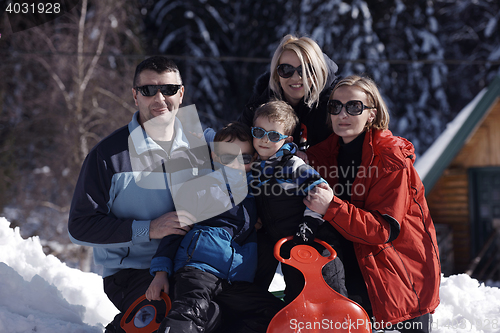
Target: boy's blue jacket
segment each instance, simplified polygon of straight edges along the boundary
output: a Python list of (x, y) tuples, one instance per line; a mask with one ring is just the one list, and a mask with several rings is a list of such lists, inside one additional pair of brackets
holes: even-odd
[(151, 263), (150, 271), (153, 275), (157, 271), (166, 271), (169, 275), (185, 266), (191, 266), (213, 274), (218, 277), (230, 281), (242, 281), (253, 282), (257, 264), (257, 238), (255, 226), (257, 218), (255, 199), (248, 194), (247, 175), (242, 171), (229, 168), (215, 162), (215, 170), (208, 174), (201, 177), (201, 181), (192, 186), (188, 182), (180, 188), (175, 198), (177, 209), (186, 210), (197, 217), (198, 221), (185, 236), (169, 235), (163, 239)]

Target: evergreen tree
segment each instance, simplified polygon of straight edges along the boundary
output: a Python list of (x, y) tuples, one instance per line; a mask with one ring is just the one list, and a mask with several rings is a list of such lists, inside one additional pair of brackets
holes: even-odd
[(242, 1), (234, 4), (234, 15), (232, 23), (233, 28), (231, 32), (232, 43), (231, 54), (235, 56), (235, 61), (226, 63), (228, 79), (231, 83), (231, 89), (232, 93), (229, 97), (227, 104), (228, 108), (226, 114), (228, 114), (230, 119), (235, 119), (240, 115), (253, 92), (254, 84), (258, 77), (268, 71), (273, 53), (283, 35), (278, 34), (275, 29), (277, 26), (281, 25), (284, 19), (287, 19), (283, 12), (281, 2), (275, 1), (255, 0), (257, 1)]
[(447, 92), (452, 110), (459, 110), (476, 96), (480, 90), (493, 80), (495, 76), (500, 75), (500, 33), (500, 2), (493, 0), (484, 0), (472, 1), (461, 0), (453, 2), (441, 1), (436, 3), (437, 20), (441, 28), (440, 36), (444, 47), (444, 59), (459, 61), (450, 61), (448, 77), (450, 83), (447, 88)]
[(224, 1), (220, 0), (209, 2), (199, 0), (180, 1), (159, 1), (152, 7), (148, 17), (148, 24), (151, 30), (156, 31), (156, 35), (151, 52), (165, 54), (171, 57), (179, 66), (186, 90), (184, 105), (195, 103), (202, 123), (211, 126), (217, 125), (224, 116), (223, 103), (231, 95), (227, 73), (220, 58), (230, 54), (231, 42), (230, 33), (231, 29), (230, 18), (233, 14), (231, 6)]
[(391, 127), (396, 134), (404, 136), (414, 143), (417, 153), (422, 153), (442, 131), (447, 123), (452, 117), (446, 92), (448, 68), (444, 62), (444, 48), (438, 37), (440, 30), (433, 2), (423, 1), (414, 2), (395, 0), (387, 11), (391, 15), (386, 15), (381, 12), (380, 3), (373, 7), (380, 16), (375, 18), (374, 29), (384, 46), (385, 58), (390, 61), (390, 70), (383, 79), (379, 80), (385, 93), (392, 98), (391, 109), (394, 120)]

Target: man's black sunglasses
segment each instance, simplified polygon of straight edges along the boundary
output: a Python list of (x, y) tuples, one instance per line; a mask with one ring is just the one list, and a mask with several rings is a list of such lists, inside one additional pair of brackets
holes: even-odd
[(136, 87), (134, 88), (138, 91), (144, 96), (147, 97), (155, 96), (159, 90), (163, 95), (168, 96), (172, 96), (176, 94), (182, 85), (178, 84), (165, 84), (163, 85), (147, 85)]
[(249, 154), (241, 154), (236, 155), (232, 154), (220, 154), (219, 157), (222, 164), (227, 165), (231, 163), (232, 163), (237, 157), (239, 162), (243, 164), (247, 164), (251, 163), (253, 159), (253, 155)]
[[(293, 67), (292, 65), (284, 63), (277, 66), (277, 72), (280, 77), (285, 78), (289, 78), (293, 76), (296, 70), (300, 77), (303, 77), (303, 74), (302, 65), (301, 65), (297, 67)], [(312, 72), (312, 66), (308, 63), (309, 71), (311, 74)]]
[(372, 109), (375, 107), (369, 107), (364, 105), (361, 101), (357, 100), (353, 100), (349, 101), (344, 104), (338, 100), (329, 100), (327, 104), (327, 109), (329, 114), (336, 115), (340, 114), (341, 110), (345, 106), (346, 111), (349, 115), (356, 116), (361, 115), (364, 109)]

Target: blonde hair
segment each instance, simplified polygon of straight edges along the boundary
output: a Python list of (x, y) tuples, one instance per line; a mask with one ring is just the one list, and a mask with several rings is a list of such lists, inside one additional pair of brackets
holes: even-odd
[(275, 51), (271, 62), (270, 69), (271, 77), (270, 75), (269, 87), (279, 99), (283, 99), (282, 93), (279, 81), (279, 76), (277, 72), (277, 68), (280, 59), (283, 52), (289, 50), (295, 52), (301, 63), (303, 73), (302, 78), (305, 91), (304, 102), (310, 108), (314, 104), (318, 105), (320, 93), (325, 88), (328, 76), (328, 68), (322, 51), (318, 44), (310, 38), (304, 36), (300, 38), (290, 34), (283, 38)]
[(271, 122), (276, 122), (282, 124), (284, 128), (284, 135), (292, 136), (296, 127), (299, 123), (299, 120), (292, 107), (287, 103), (283, 101), (279, 100), (273, 100), (264, 104), (263, 104), (256, 109), (253, 120), (253, 123), (255, 123), (256, 119), (260, 117), (265, 117)]
[[(344, 78), (337, 83), (330, 95), (330, 101), (333, 97), (335, 91), (341, 87), (356, 87), (366, 94), (370, 105), (366, 106), (373, 106), (377, 111), (375, 119), (371, 122), (365, 125), (365, 130), (372, 128), (383, 130), (389, 129), (389, 124), (390, 118), (387, 106), (383, 99), (375, 82), (368, 77), (359, 75), (352, 75)], [(327, 123), (330, 128), (332, 128), (331, 117), (328, 113), (327, 119)]]

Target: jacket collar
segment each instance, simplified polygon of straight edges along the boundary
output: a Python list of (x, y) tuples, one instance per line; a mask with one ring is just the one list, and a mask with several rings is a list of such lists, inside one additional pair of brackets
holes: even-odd
[[(362, 157), (362, 161), (368, 161), (366, 165), (371, 165), (375, 156), (381, 156), (381, 162), (384, 167), (390, 169), (396, 169), (404, 167), (406, 159), (410, 159), (412, 163), (415, 161), (415, 156), (414, 147), (412, 143), (406, 139), (398, 136), (394, 136), (390, 130), (384, 130), (370, 129), (367, 133), (364, 144), (364, 149)], [(365, 147), (369, 147), (369, 149), (365, 149)]]
[[(362, 166), (366, 160), (369, 164), (372, 162), (374, 155), (373, 142), (374, 130), (368, 130), (365, 136), (362, 146)], [(340, 143), (340, 138), (337, 134), (333, 133), (325, 142), (330, 142), (325, 148), (329, 151), (324, 155), (332, 157), (336, 156), (335, 157), (335, 162), (337, 155), (338, 157), (341, 141)], [(367, 146), (370, 149), (366, 149)], [(331, 161), (331, 162), (333, 166), (333, 161)]]
[(362, 157), (362, 165), (368, 166), (372, 164), (374, 157), (375, 153), (374, 146), (374, 137), (378, 136), (378, 135), (380, 131), (369, 129), (366, 134), (365, 137), (363, 144)]
[[(139, 115), (139, 110), (133, 116), (132, 121), (128, 125), (129, 130), (132, 141), (136, 151), (139, 154), (152, 150), (163, 150), (146, 132), (139, 123), (138, 119)], [(174, 151), (180, 148), (189, 148), (189, 142), (186, 136), (185, 136), (181, 122), (176, 118), (174, 125), (174, 130), (175, 132), (171, 149), (169, 154)]]
[[(284, 156), (287, 155), (293, 155), (298, 151), (298, 147), (295, 143), (291, 142), (283, 144), (283, 145), (276, 153), (267, 160), (266, 161), (262, 161), (259, 156), (258, 162), (259, 161), (264, 162), (267, 164), (273, 163), (274, 161), (279, 160)], [(265, 163), (260, 163), (263, 164)]]

